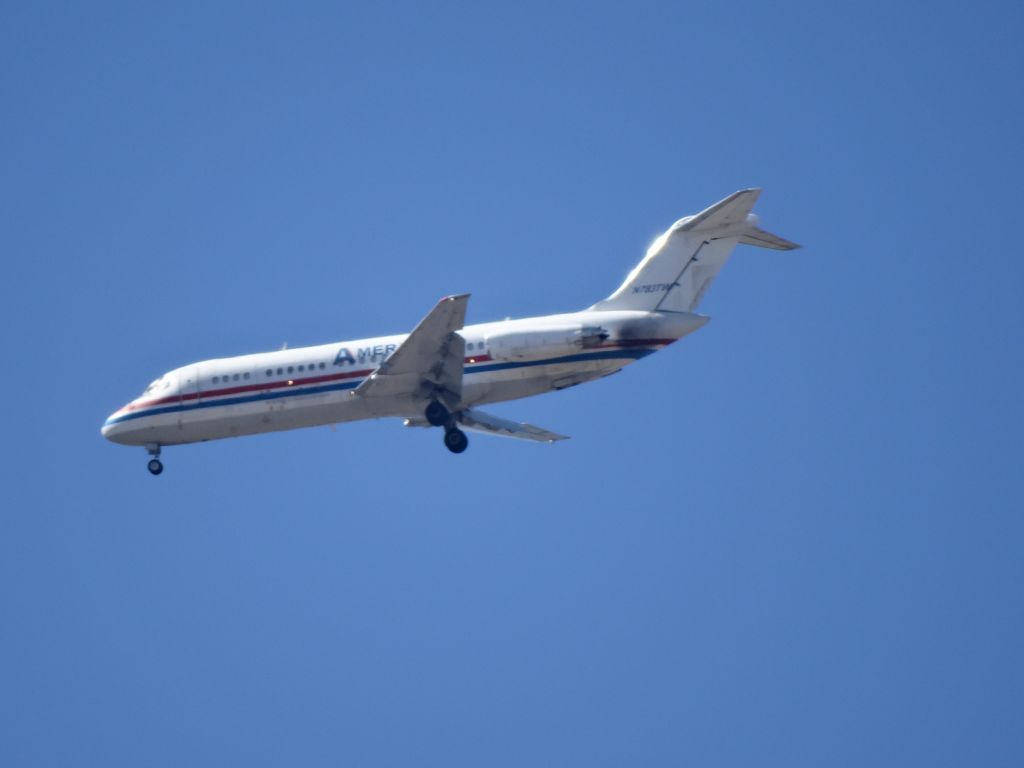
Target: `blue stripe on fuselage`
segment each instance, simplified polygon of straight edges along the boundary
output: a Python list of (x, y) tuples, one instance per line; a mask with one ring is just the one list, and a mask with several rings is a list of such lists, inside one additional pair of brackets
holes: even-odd
[[(268, 392), (260, 392), (255, 394), (189, 403), (178, 403), (130, 413), (106, 419), (105, 426), (153, 415), (196, 410), (213, 407), (226, 406), (345, 390), (357, 387), (364, 379), (355, 379), (347, 381), (299, 389), (290, 388)], [(578, 354), (552, 359), (535, 361), (476, 364), (465, 369), (464, 375), (519, 368), (609, 359), (640, 359), (656, 351), (652, 349), (622, 349)]]
[(633, 349), (612, 350), (589, 353), (582, 353), (553, 359), (524, 362), (508, 362), (479, 364), (465, 370), (466, 374), (496, 371), (515, 368), (589, 361), (608, 359), (639, 359), (653, 353), (655, 349)]

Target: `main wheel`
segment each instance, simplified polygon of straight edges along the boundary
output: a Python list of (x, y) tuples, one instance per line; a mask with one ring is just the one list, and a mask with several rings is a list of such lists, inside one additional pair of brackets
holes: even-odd
[(448, 450), (457, 454), (464, 452), (468, 446), (468, 439), (464, 432), (458, 429), (452, 429), (445, 432), (444, 443)]
[(427, 406), (424, 412), (425, 419), (433, 426), (444, 426), (450, 416), (449, 412), (443, 404), (433, 399)]
[(147, 467), (150, 473), (154, 475), (159, 475), (163, 470), (163, 466), (161, 461), (154, 458), (149, 461)]

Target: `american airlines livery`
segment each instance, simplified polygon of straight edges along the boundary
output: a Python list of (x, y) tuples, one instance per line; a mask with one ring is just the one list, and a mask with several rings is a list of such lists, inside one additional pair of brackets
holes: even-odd
[(445, 446), (455, 454), (468, 448), (464, 429), (542, 442), (566, 439), (561, 434), (487, 414), (478, 406), (556, 391), (607, 376), (704, 326), (710, 318), (695, 313), (703, 295), (738, 243), (786, 251), (800, 246), (760, 229), (752, 210), (761, 190), (746, 188), (694, 215), (680, 219), (654, 242), (640, 262), (611, 296), (580, 312), (464, 326), (469, 294), (444, 297), (409, 334), (196, 362), (168, 372), (149, 385), (141, 396), (111, 415), (102, 427), (102, 435), (115, 443), (145, 447), (151, 456), (147, 469), (156, 476), (164, 470), (159, 457), (163, 446), (382, 417), (402, 417), (406, 426), (443, 428)]

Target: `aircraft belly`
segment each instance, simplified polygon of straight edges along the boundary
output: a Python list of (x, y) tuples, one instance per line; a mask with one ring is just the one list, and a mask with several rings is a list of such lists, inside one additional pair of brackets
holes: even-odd
[(462, 402), (467, 406), (525, 398), (603, 377), (620, 369), (633, 360), (627, 359), (617, 360), (601, 360), (528, 366), (475, 373), (470, 368), (466, 372)]
[(330, 393), (301, 396), (263, 403), (233, 405), (222, 408), (211, 408), (209, 413), (185, 429), (190, 442), (302, 428), (351, 421), (370, 417), (363, 405), (346, 393)]
[(220, 406), (205, 403), (202, 408), (144, 417), (122, 431), (120, 441), (130, 444), (157, 443), (161, 445), (173, 445), (351, 421), (371, 417), (365, 406), (347, 393), (322, 393), (271, 400)]

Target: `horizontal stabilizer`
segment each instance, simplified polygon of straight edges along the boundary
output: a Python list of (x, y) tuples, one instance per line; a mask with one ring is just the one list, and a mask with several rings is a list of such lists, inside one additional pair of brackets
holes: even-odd
[(793, 250), (801, 247), (800, 245), (761, 229), (756, 227), (749, 227), (745, 234), (739, 238), (739, 243), (765, 248), (779, 250)]
[(762, 191), (757, 188), (739, 190), (697, 214), (683, 219), (672, 228), (673, 231), (705, 231), (731, 229), (743, 225)]
[(518, 423), (476, 410), (470, 409), (461, 412), (458, 418), (462, 426), (470, 430), (489, 433), (493, 435), (551, 443), (561, 440), (568, 439), (568, 437), (542, 429), (526, 423)]

